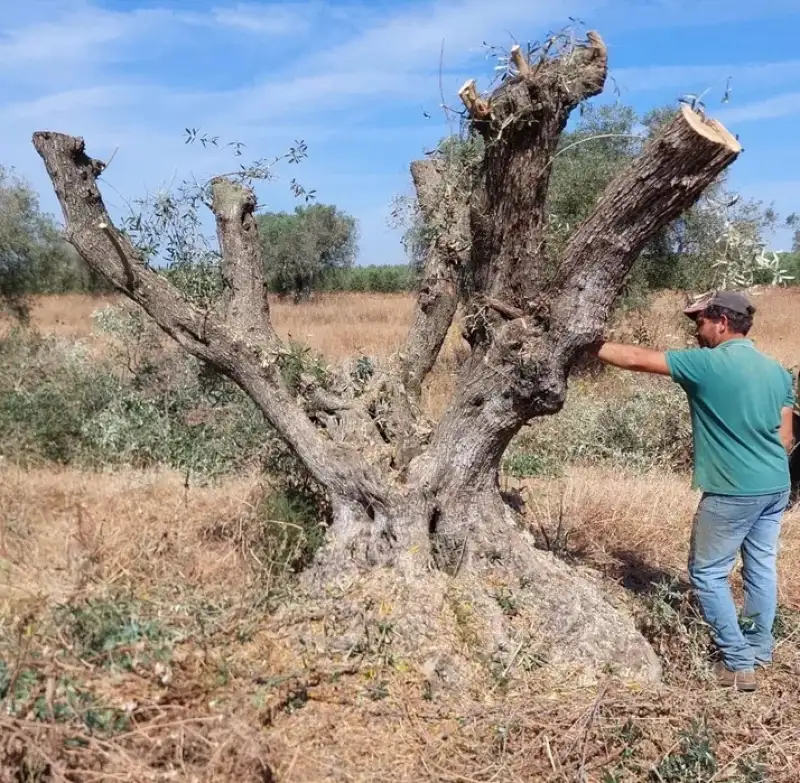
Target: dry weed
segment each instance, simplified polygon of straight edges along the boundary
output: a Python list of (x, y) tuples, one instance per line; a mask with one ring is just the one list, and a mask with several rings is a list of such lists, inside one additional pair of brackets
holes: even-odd
[[(573, 673), (553, 671), (521, 653), (511, 661), (519, 673), (510, 688), (496, 688), (482, 666), (460, 694), (432, 692), (423, 673), (393, 659), (390, 646), (378, 655), (356, 656), (338, 668), (312, 647), (297, 655), (298, 627), (269, 613), (275, 602), (269, 575), (253, 555), (252, 503), (259, 477), (246, 475), (211, 487), (186, 487), (184, 477), (171, 472), (85, 473), (52, 469), (25, 471), (0, 464), (0, 653), (16, 682), (27, 671), (29, 703), (10, 715), (8, 697), (0, 699), (0, 781), (398, 781), (539, 781), (597, 783), (791, 783), (800, 759), (800, 621), (800, 557), (799, 508), (786, 517), (780, 562), (780, 600), (785, 615), (774, 668), (759, 675), (761, 689), (752, 697), (715, 691), (707, 681), (702, 634), (688, 605), (668, 591), (685, 583), (689, 528), (697, 498), (686, 477), (663, 472), (632, 475), (598, 469), (569, 469), (563, 478), (506, 482), (525, 497), (530, 525), (541, 541), (606, 586), (610, 600), (631, 607), (645, 624), (673, 623), (671, 640), (663, 650), (668, 675), (660, 688), (641, 691), (610, 679), (597, 688), (581, 687)], [(277, 329), (336, 358), (362, 353), (388, 353), (402, 341), (411, 311), (411, 297), (340, 293), (298, 306), (272, 303)], [(56, 606), (91, 607), (123, 595), (175, 635), (168, 661), (143, 662), (141, 649), (130, 669), (114, 669), (105, 658), (82, 659), (53, 613)], [(791, 366), (800, 354), (800, 332), (791, 326), (800, 290), (763, 292), (754, 337), (765, 350)], [(91, 313), (100, 303), (84, 297), (50, 297), (37, 303), (32, 318), (43, 330), (91, 340)], [(648, 320), (621, 324), (620, 335), (642, 335), (661, 347), (682, 344), (679, 295), (659, 296)], [(425, 394), (430, 411), (441, 411), (459, 362), (460, 339), (455, 325)], [(95, 706), (91, 724), (85, 711), (65, 723), (42, 718), (36, 711), (52, 702), (65, 678)], [(125, 718), (125, 728), (101, 732), (96, 721), (107, 714)], [(597, 390), (610, 394), (626, 380), (612, 373)], [(285, 590), (280, 599), (291, 610), (292, 593)]]
[[(691, 780), (789, 783), (800, 756), (797, 625), (781, 640), (775, 668), (761, 676), (761, 689), (754, 697), (715, 692), (689, 660), (691, 649), (677, 649), (672, 664), (678, 673), (657, 690), (632, 690), (611, 678), (598, 688), (581, 687), (574, 673), (551, 671), (520, 655), (513, 663), (521, 672), (510, 689), (497, 689), (481, 668), (461, 692), (450, 696), (427, 689), (425, 674), (392, 659), (391, 648), (337, 665), (309, 649), (301, 659), (295, 655), (297, 627), (269, 616), (245, 586), (253, 584), (253, 561), (243, 549), (236, 521), (248, 517), (255, 476), (214, 487), (185, 487), (181, 476), (170, 473), (83, 474), (72, 470), (23, 472), (6, 468), (0, 476), (5, 551), (2, 596), (6, 638), (37, 617), (24, 665), (40, 673), (41, 695), (47, 695), (48, 682), (68, 672), (99, 705), (126, 715), (126, 728), (113, 734), (16, 715), (2, 718), (4, 764), (39, 781), (166, 780), (397, 781), (583, 780), (592, 783), (659, 781), (653, 770), (679, 767), (683, 745), (705, 741), (691, 720), (702, 717), (711, 732), (715, 772), (705, 777), (665, 778), (665, 783)], [(653, 581), (684, 576), (688, 529), (696, 497), (684, 477), (666, 475), (628, 476), (581, 468), (561, 479), (518, 482), (516, 488), (527, 497), (529, 517), (550, 531), (559, 518), (571, 532), (565, 553), (630, 589), (609, 596), (637, 606), (630, 592), (646, 595)], [(123, 588), (161, 608), (160, 618), (182, 627), (188, 620), (175, 609), (233, 596), (222, 612), (180, 637), (169, 661), (169, 678), (152, 666), (121, 673), (96, 662), (78, 660), (56, 641), (45, 616), (55, 603), (73, 605)], [(799, 606), (797, 511), (786, 520), (781, 561), (781, 603)], [(742, 777), (741, 769), (762, 770), (771, 777)]]

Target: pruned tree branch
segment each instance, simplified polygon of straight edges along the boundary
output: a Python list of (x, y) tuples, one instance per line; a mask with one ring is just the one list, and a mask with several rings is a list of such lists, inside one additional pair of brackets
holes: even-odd
[(470, 79), (460, 89), (458, 95), (470, 115), (473, 119), (482, 121), (490, 119), (491, 115), (491, 108), (488, 101), (480, 97), (477, 91), (475, 79)]
[(741, 145), (725, 128), (684, 105), (656, 139), (651, 140), (631, 166), (609, 185), (593, 213), (578, 227), (567, 246), (553, 290), (557, 297), (552, 306), (554, 333), (558, 335), (559, 348), (570, 358), (582, 347), (596, 340), (629, 270), (648, 239), (696, 202), (702, 194), (741, 153)]
[(484, 306), (490, 308), (509, 320), (521, 318), (525, 315), (525, 312), (519, 308), (511, 306), (499, 300), (489, 297), (483, 296), (479, 296), (475, 299), (478, 306)]
[(474, 129), (485, 139), (485, 153), (478, 179), (481, 184), (474, 193), (469, 207), (473, 238), (472, 277), (476, 291), (531, 313), (544, 279), (545, 232), (547, 223), (546, 201), (552, 169), (549, 165), (570, 113), (580, 102), (600, 93), (604, 87), (608, 68), (606, 47), (598, 33), (589, 32), (586, 43), (556, 57), (548, 57), (544, 52), (536, 64), (526, 69), (521, 51), (513, 53), (519, 74), (509, 78), (488, 96), (490, 120), (472, 113)]
[[(296, 404), (282, 382), (278, 362), (283, 348), (268, 323), (254, 258), (255, 234), (247, 194), (217, 183), (215, 196), (223, 250), (233, 286), (228, 299), (233, 325), (229, 325), (218, 313), (201, 311), (187, 302), (176, 288), (143, 261), (128, 238), (114, 229), (95, 179), (104, 170), (104, 164), (87, 156), (83, 139), (52, 132), (36, 132), (32, 142), (44, 162), (65, 216), (66, 236), (90, 267), (110, 281), (116, 288), (142, 307), (166, 333), (193, 355), (201, 358), (232, 379), (252, 398), (283, 440), (292, 448), (314, 478), (326, 487), (334, 498), (348, 498), (367, 507), (379, 507), (387, 501), (389, 491), (381, 476), (356, 453), (328, 441), (312, 424), (300, 406)], [(344, 539), (357, 534), (346, 530), (340, 532)], [(262, 339), (248, 340), (249, 334)]]
[(448, 179), (449, 161), (445, 157), (411, 163), (411, 174), (417, 192), (418, 202), (426, 223), (434, 232), (417, 297), (413, 320), (401, 353), (403, 368), (403, 384), (415, 400), (419, 398), (423, 382), (434, 365), (453, 319), (458, 305), (458, 274), (469, 255), (469, 229), (466, 199), (468, 194), (459, 192)]
[(212, 200), (211, 206), (216, 218), (217, 232), (222, 255), (222, 273), (224, 288), (222, 299), (222, 312), (227, 325), (243, 338), (272, 345), (277, 344), (277, 336), (271, 326), (263, 272), (264, 264), (254, 216), (256, 198), (252, 189), (223, 177), (215, 177), (211, 183)]
[(511, 50), (510, 54), (510, 58), (520, 75), (524, 77), (529, 75), (531, 71), (530, 65), (526, 57), (524, 57), (521, 51), (521, 47), (518, 45), (514, 45)]

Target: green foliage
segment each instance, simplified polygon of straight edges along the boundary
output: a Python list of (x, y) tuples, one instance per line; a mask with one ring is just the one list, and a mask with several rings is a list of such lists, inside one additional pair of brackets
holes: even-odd
[(162, 273), (189, 301), (204, 309), (210, 308), (221, 295), (223, 286), (220, 264), (216, 254), (207, 255), (177, 260), (165, 267)]
[[(776, 255), (766, 251), (766, 238), (776, 224), (777, 216), (771, 208), (758, 201), (746, 200), (726, 189), (724, 176), (707, 191), (700, 201), (649, 241), (630, 273), (624, 290), (623, 303), (640, 303), (648, 292), (665, 289), (706, 290), (715, 286), (742, 287), (753, 283), (772, 284), (791, 282), (792, 270)], [(657, 108), (641, 116), (631, 107), (617, 103), (612, 105), (583, 104), (576, 122), (562, 134), (553, 160), (547, 204), (547, 256), (543, 261), (544, 281), (554, 273), (567, 242), (579, 223), (590, 215), (608, 184), (640, 154), (644, 145), (677, 111), (671, 106)], [(404, 229), (404, 242), (412, 269), (419, 269), (425, 258), (427, 246), (438, 227), (427, 226), (414, 197), (396, 197), (393, 207), (394, 224)], [(458, 200), (470, 192), (470, 176), (480, 161), (483, 149), (474, 146), (471, 140), (453, 136), (440, 144), (436, 154), (456, 155), (463, 170), (456, 186), (448, 185), (448, 199)]]
[(148, 617), (140, 603), (127, 596), (116, 596), (106, 599), (90, 599), (80, 603), (56, 606), (54, 618), (75, 655), (90, 663), (128, 671), (169, 659), (174, 634), (167, 630), (157, 618)]
[(22, 318), (26, 316), (26, 295), (41, 293), (61, 293), (69, 291), (95, 291), (103, 288), (97, 276), (93, 275), (72, 247), (66, 243), (52, 218), (41, 211), (37, 195), (26, 182), (17, 177), (9, 170), (0, 165), (0, 304)]
[(347, 269), (333, 270), (324, 276), (317, 287), (319, 291), (344, 292), (400, 293), (412, 291), (416, 284), (416, 277), (413, 270), (406, 264), (398, 265), (374, 265), (354, 266)]
[(107, 707), (99, 703), (91, 693), (70, 677), (63, 676), (56, 679), (50, 686), (52, 692), (48, 693), (49, 678), (35, 667), (23, 667), (15, 671), (4, 659), (0, 658), (0, 701), (6, 714), (22, 719), (32, 719), (36, 721), (77, 724), (85, 731), (93, 735), (107, 737), (128, 729), (130, 725), (129, 717), (124, 711)]
[(357, 251), (357, 226), (354, 218), (331, 205), (314, 204), (310, 206), (298, 206), (293, 213), (280, 212), (260, 214), (257, 219), (260, 236), (264, 250), (265, 268), (269, 289), (281, 295), (291, 295), (297, 300), (307, 298), (324, 280), (326, 276), (351, 267)]
[(428, 153), (429, 158), (436, 160), (444, 172), (439, 198), (441, 206), (432, 221), (425, 218), (419, 206), (416, 196), (396, 196), (393, 200), (390, 218), (390, 225), (403, 231), (401, 240), (407, 255), (412, 280), (416, 284), (424, 268), (430, 246), (441, 233), (445, 231), (455, 218), (456, 212), (472, 191), (475, 175), (483, 158), (484, 146), (482, 138), (476, 135), (453, 135), (441, 139), (434, 150)]
[[(789, 253), (783, 253), (779, 254), (779, 266), (786, 271), (786, 275), (790, 278), (787, 282), (791, 285), (800, 285), (800, 249)], [(763, 284), (763, 279), (759, 278), (756, 282)]]
[(304, 379), (310, 379), (323, 388), (328, 387), (330, 380), (329, 373), (324, 359), (313, 351), (310, 347), (296, 341), (290, 341), (286, 347), (286, 353), (281, 356), (279, 360), (282, 378), (290, 390), (296, 393), (299, 389)]
[[(715, 286), (742, 287), (754, 281), (770, 284), (784, 282), (775, 260), (765, 251), (766, 237), (778, 220), (773, 210), (760, 202), (745, 199), (726, 190), (724, 176), (709, 189), (695, 205), (652, 238), (643, 250), (627, 281), (625, 293), (628, 299), (640, 300), (646, 292), (664, 289), (706, 290)], [(550, 219), (550, 247), (556, 260), (575, 226), (590, 214), (605, 188), (641, 151), (644, 143), (675, 115), (674, 107), (659, 107), (639, 117), (629, 105), (585, 106), (574, 129), (563, 134), (554, 160), (548, 203)]]
[(800, 612), (780, 604), (778, 608), (773, 626), (773, 635), (778, 641), (800, 638)]
[(277, 486), (264, 494), (254, 511), (258, 530), (254, 547), (262, 558), (268, 562), (271, 575), (276, 572), (284, 575), (299, 572), (309, 565), (315, 554), (324, 543), (330, 512), (325, 493), (309, 479), (304, 470), (298, 470), (299, 463), (293, 471), (282, 474), (279, 478)]
[(691, 426), (685, 397), (677, 386), (655, 385), (646, 388), (636, 388), (627, 394), (612, 398), (598, 396), (587, 389), (577, 389), (572, 392), (559, 416), (537, 419), (512, 443), (505, 460), (505, 468), (514, 476), (558, 475), (566, 465), (575, 463), (604, 464), (639, 470), (661, 466), (676, 469), (687, 468), (691, 462)]
[[(257, 502), (255, 549), (272, 564), (280, 563), (282, 571), (293, 572), (305, 566), (322, 543), (330, 513), (328, 497), (297, 458), (275, 435), (251, 400), (231, 382), (192, 357), (161, 347), (156, 329), (140, 309), (130, 306), (108, 308), (95, 314), (95, 326), (119, 343), (103, 360), (91, 357), (82, 345), (17, 329), (0, 342), (0, 454), (23, 464), (51, 461), (98, 469), (126, 466), (141, 468), (164, 466), (180, 469), (197, 481), (234, 473), (248, 467), (261, 468), (271, 477), (270, 491)], [(126, 602), (69, 607), (60, 617), (87, 657), (108, 652), (118, 664), (116, 649), (128, 643), (138, 645), (137, 635), (153, 640), (160, 632), (135, 614), (138, 609)], [(293, 343), (280, 363), (285, 382), (293, 390), (310, 377), (324, 387), (329, 381), (327, 366), (305, 346)]]
[(80, 452), (84, 425), (114, 401), (120, 390), (119, 382), (112, 373), (95, 366), (81, 345), (52, 338), (42, 338), (17, 329), (0, 342), (0, 454), (58, 462), (69, 462)]
[(550, 454), (542, 454), (525, 451), (513, 451), (504, 459), (504, 469), (511, 476), (519, 478), (531, 477), (541, 475), (558, 475), (562, 466), (560, 460), (551, 458)]
[(641, 150), (643, 139), (641, 134), (634, 132), (638, 118), (632, 107), (617, 105), (598, 106), (588, 105), (583, 107), (576, 128), (562, 134), (552, 166), (547, 208), (550, 221), (548, 238), (552, 255), (558, 259), (577, 224), (589, 215), (606, 186)]
[(276, 438), (253, 403), (236, 386), (183, 353), (152, 351), (143, 338), (139, 347), (120, 347), (120, 353), (97, 361), (79, 344), (17, 330), (0, 342), (0, 453), (23, 463), (50, 461), (100, 468), (126, 465), (140, 467), (166, 465), (205, 479), (239, 470), (249, 464), (256, 465), (263, 459), (265, 445)]
[[(121, 229), (126, 233), (144, 261), (160, 268), (163, 274), (175, 284), (190, 301), (203, 308), (209, 308), (222, 292), (222, 282), (219, 251), (215, 239), (203, 233), (200, 212), (212, 204), (212, 181), (183, 180), (177, 187), (160, 191), (153, 196), (137, 200), (131, 206), (131, 212), (122, 222)], [(246, 145), (237, 141), (221, 143), (218, 137), (205, 134), (196, 129), (186, 128), (186, 144), (199, 144), (205, 148), (226, 149), (237, 161), (237, 169), (221, 175), (236, 183), (252, 188), (256, 181), (273, 181), (275, 166), (282, 161), (297, 165), (308, 155), (305, 142), (299, 141), (285, 153), (272, 159), (259, 159), (247, 164), (239, 163)], [(295, 197), (304, 197), (307, 202), (314, 198), (314, 191), (308, 191), (293, 177), (289, 185)]]
[(693, 719), (689, 729), (681, 732), (680, 747), (663, 759), (655, 770), (651, 773), (650, 780), (654, 783), (702, 783), (712, 779), (717, 769), (717, 762), (713, 747), (713, 739), (705, 722)]

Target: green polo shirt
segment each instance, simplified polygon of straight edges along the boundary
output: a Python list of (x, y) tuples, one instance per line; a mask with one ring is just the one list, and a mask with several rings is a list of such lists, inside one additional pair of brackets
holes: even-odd
[(708, 493), (739, 496), (769, 494), (788, 490), (790, 485), (788, 458), (779, 436), (782, 407), (793, 406), (794, 398), (792, 375), (777, 362), (756, 349), (752, 341), (744, 338), (728, 341), (715, 348), (700, 348), (665, 352), (671, 378), (684, 389), (689, 399), (693, 433), (694, 459), (694, 486)]

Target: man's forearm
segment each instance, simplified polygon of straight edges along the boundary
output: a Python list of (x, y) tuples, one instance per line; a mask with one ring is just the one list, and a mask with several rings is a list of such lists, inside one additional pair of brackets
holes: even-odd
[(609, 342), (604, 342), (596, 353), (598, 358), (605, 363), (616, 367), (632, 371), (644, 372), (668, 375), (669, 370), (664, 353), (643, 347)]

